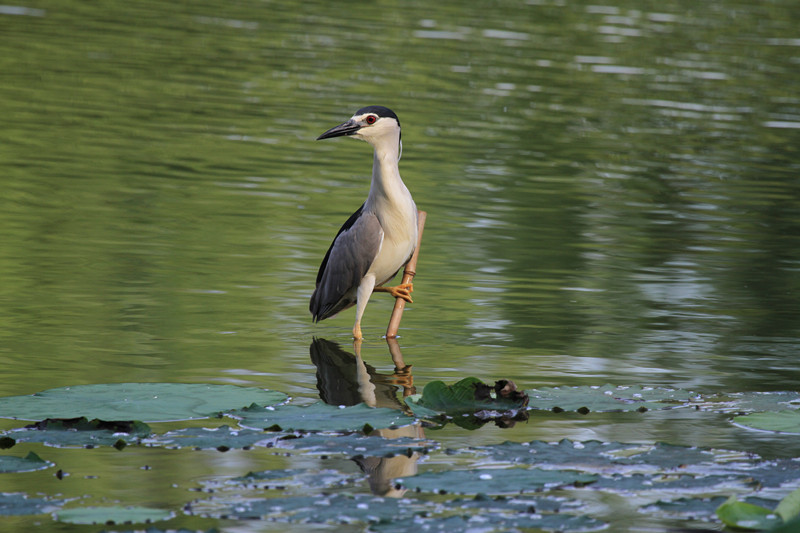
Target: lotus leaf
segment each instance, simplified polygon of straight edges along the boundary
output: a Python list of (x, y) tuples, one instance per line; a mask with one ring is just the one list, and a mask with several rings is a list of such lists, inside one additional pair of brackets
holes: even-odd
[(800, 393), (789, 391), (778, 391), (774, 392), (748, 392), (712, 395), (705, 397), (693, 404), (702, 410), (726, 413), (747, 413), (788, 410), (800, 406)]
[(765, 530), (782, 524), (783, 521), (775, 512), (763, 507), (745, 502), (738, 501), (735, 496), (732, 496), (716, 510), (717, 515), (726, 525), (740, 529), (761, 530)]
[(574, 471), (515, 468), (504, 469), (493, 468), (476, 470), (455, 470), (425, 473), (397, 481), (406, 488), (427, 492), (466, 494), (486, 493), (494, 495), (513, 494), (532, 491), (538, 491), (548, 487), (578, 484), (583, 485), (597, 481), (598, 476)]
[(230, 415), (240, 419), (240, 425), (251, 428), (264, 428), (272, 430), (335, 431), (343, 432), (363, 430), (368, 427), (376, 429), (413, 424), (414, 419), (405, 415), (400, 411), (387, 408), (371, 408), (363, 404), (345, 407), (332, 406), (322, 402), (318, 402), (308, 406), (297, 406), (289, 405), (265, 408), (255, 406), (229, 412)]
[(267, 441), (273, 441), (278, 437), (272, 433), (267, 433), (262, 430), (237, 429), (224, 425), (217, 428), (187, 428), (168, 432), (162, 435), (155, 435), (146, 441), (147, 446), (162, 446), (172, 448), (180, 448), (189, 447), (199, 449), (216, 449), (223, 451), (230, 449), (237, 449), (248, 448), (260, 442)]
[(287, 395), (275, 391), (226, 385), (163, 383), (114, 383), (110, 384), (83, 385), (46, 390), (32, 395), (0, 398), (0, 417), (36, 421), (50, 418), (67, 419), (83, 417), (108, 421), (120, 421), (137, 420), (148, 422), (157, 422), (206, 418), (231, 409), (236, 409), (253, 404), (264, 405), (274, 405), (285, 400)]
[(530, 407), (536, 409), (562, 411), (597, 412), (630, 411), (638, 411), (654, 409), (666, 409), (688, 405), (690, 400), (696, 397), (695, 393), (686, 390), (637, 386), (621, 387), (605, 385), (600, 387), (590, 386), (564, 387), (548, 387), (526, 391), (530, 398)]
[(38, 455), (33, 452), (29, 452), (24, 458), (20, 457), (0, 455), (0, 473), (21, 472), (28, 472), (48, 468), (53, 464), (42, 459)]
[(74, 524), (111, 524), (146, 523), (168, 519), (172, 517), (172, 513), (164, 510), (140, 507), (108, 506), (110, 507), (91, 507), (75, 508), (58, 511), (56, 517), (58, 521)]
[(88, 421), (84, 418), (69, 420), (49, 420), (21, 429), (8, 431), (5, 435), (13, 438), (18, 442), (40, 442), (47, 445), (63, 447), (76, 447), (113, 446), (120, 447), (139, 440), (151, 434), (151, 428), (142, 422), (135, 422), (124, 424), (109, 424), (99, 420)]
[(5, 515), (34, 515), (52, 512), (64, 503), (60, 500), (50, 500), (42, 498), (30, 498), (26, 495), (21, 493), (0, 493), (0, 516)]
[(748, 428), (760, 430), (794, 434), (800, 434), (800, 410), (784, 410), (775, 412), (760, 412), (742, 416), (737, 416), (732, 420), (736, 424)]
[[(528, 402), (528, 398), (515, 390), (510, 392), (508, 397), (504, 397), (499, 393), (491, 394), (491, 388), (475, 377), (468, 377), (452, 385), (447, 385), (441, 381), (434, 381), (429, 383), (424, 387), (422, 395), (413, 397), (406, 402), (414, 409), (417, 405), (420, 409), (413, 410), (417, 416), (430, 412), (446, 414), (452, 416), (468, 413), (474, 413), (485, 410), (494, 411), (510, 411), (524, 409)], [(505, 380), (496, 384), (495, 390), (501, 390), (503, 385), (509, 383)]]

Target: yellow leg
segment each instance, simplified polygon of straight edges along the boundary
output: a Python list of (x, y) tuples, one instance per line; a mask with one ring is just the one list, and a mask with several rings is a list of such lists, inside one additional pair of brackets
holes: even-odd
[(391, 294), (395, 298), (401, 298), (409, 303), (413, 303), (410, 293), (413, 292), (413, 283), (407, 283), (396, 286), (390, 287), (385, 287), (381, 286), (377, 287), (374, 287), (373, 292), (386, 292)]
[(353, 328), (353, 339), (359, 341), (363, 339), (363, 336), (361, 331), (360, 322), (356, 322)]

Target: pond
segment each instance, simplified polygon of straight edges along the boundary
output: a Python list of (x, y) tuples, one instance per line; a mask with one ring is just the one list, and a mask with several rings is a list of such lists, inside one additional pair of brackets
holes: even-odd
[[(789, 0), (749, 3), (549, 1), (340, 4), (320, 2), (43, 2), (32, 0), (0, 6), (0, 182), (0, 397), (27, 395), (53, 388), (129, 382), (231, 385), (283, 391), (299, 406), (325, 399), (348, 405), (358, 402), (351, 311), (313, 325), (307, 308), (319, 263), (338, 228), (367, 196), (372, 149), (351, 139), (313, 140), (364, 105), (383, 104), (397, 112), (404, 131), (401, 175), (427, 217), (414, 287), (414, 303), (406, 306), (397, 347), (383, 339), (393, 301), (376, 293), (366, 310), (360, 356), (387, 403), (405, 409), (402, 397), (438, 380), (451, 384), (471, 375), (488, 383), (510, 378), (523, 390), (606, 385), (686, 390), (702, 396), (800, 390), (800, 304), (800, 13)], [(23, 457), (30, 450), (56, 466), (35, 472), (0, 474), (0, 492), (70, 500), (66, 507), (113, 504), (155, 507), (175, 514), (165, 527), (263, 532), (278, 527), (266, 520), (226, 520), (214, 505), (194, 514), (180, 511), (203, 491), (246, 472), (295, 469), (344, 477), (340, 485), (297, 491), (371, 494), (362, 464), (296, 454), (286, 458), (261, 448), (224, 453), (139, 446), (75, 449), (20, 443), (2, 453)], [(452, 423), (422, 432), (439, 450), (419, 456), (419, 473), (486, 465), (476, 456), (444, 453), (512, 441), (661, 443), (745, 452), (776, 461), (800, 456), (798, 435), (754, 431), (731, 423), (732, 412), (678, 409), (623, 413), (530, 411), (528, 421), (468, 429)], [(578, 512), (630, 532), (686, 522), (601, 491)], [(53, 517), (29, 512), (9, 519), (21, 529), (52, 528)], [(391, 349), (399, 350), (410, 372), (395, 377)], [(779, 499), (800, 483), (799, 472), (771, 495)], [(0, 420), (0, 430), (20, 428), (21, 421)], [(321, 364), (319, 347), (335, 354)], [(178, 426), (153, 424), (156, 434)], [(189, 423), (217, 428), (218, 420)]]

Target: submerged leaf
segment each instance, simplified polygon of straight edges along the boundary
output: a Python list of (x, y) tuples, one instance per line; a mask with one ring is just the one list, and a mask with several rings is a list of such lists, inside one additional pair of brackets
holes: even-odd
[(222, 412), (253, 404), (272, 405), (285, 401), (287, 397), (283, 393), (256, 388), (224, 385), (167, 383), (115, 383), (111, 384), (83, 385), (46, 390), (32, 395), (0, 398), (0, 417), (27, 420), (42, 420), (50, 418), (69, 419), (82, 417), (107, 421), (141, 420), (148, 422), (157, 422), (206, 418)]

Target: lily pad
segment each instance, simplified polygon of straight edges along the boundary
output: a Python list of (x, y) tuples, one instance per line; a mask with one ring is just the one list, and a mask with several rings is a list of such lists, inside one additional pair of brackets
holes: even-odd
[(513, 383), (506, 380), (498, 381), (493, 388), (476, 378), (468, 377), (452, 385), (447, 385), (441, 381), (434, 381), (427, 384), (424, 388), (422, 394), (406, 399), (406, 403), (410, 406), (417, 416), (429, 416), (433, 413), (454, 416), (467, 413), (474, 413), (482, 411), (492, 411), (499, 412), (520, 410), (525, 408), (528, 402), (528, 397), (517, 390)]
[(0, 473), (22, 472), (26, 472), (44, 469), (53, 465), (51, 463), (42, 459), (34, 452), (29, 452), (25, 458), (13, 456), (0, 455)]
[(765, 530), (782, 524), (783, 521), (775, 512), (763, 507), (745, 502), (738, 501), (735, 496), (732, 496), (717, 509), (717, 516), (728, 526), (741, 529), (758, 530)]
[(237, 429), (224, 425), (217, 428), (187, 428), (168, 432), (162, 435), (155, 435), (145, 441), (148, 446), (161, 446), (169, 448), (217, 449), (224, 452), (230, 449), (239, 449), (248, 448), (260, 442), (274, 440), (278, 437), (274, 434), (265, 432), (261, 430)]
[(792, 391), (777, 391), (775, 392), (750, 392), (719, 394), (705, 397), (698, 401), (693, 403), (699, 410), (727, 413), (750, 413), (787, 410), (800, 407), (800, 393)]
[(621, 386), (604, 385), (600, 387), (590, 386), (562, 387), (549, 387), (538, 389), (527, 390), (530, 400), (530, 408), (534, 409), (559, 411), (575, 411), (585, 413), (591, 412), (640, 411), (659, 409), (668, 409), (688, 405), (691, 399), (697, 397), (696, 393), (687, 390), (636, 386), (625, 387)]
[(55, 514), (58, 521), (74, 524), (125, 524), (148, 523), (172, 518), (173, 514), (164, 510), (141, 507), (108, 506), (110, 507), (87, 507), (62, 510)]
[(63, 500), (50, 500), (43, 498), (31, 498), (24, 494), (20, 493), (0, 493), (0, 516), (19, 515), (33, 515), (47, 513), (54, 511), (63, 504)]
[[(518, 514), (514, 515), (490, 513), (483, 513), (479, 515), (438, 517), (434, 519), (429, 518), (411, 517), (379, 523), (369, 529), (389, 532), (404, 531), (417, 531), (451, 533), (492, 532), (503, 532), (525, 530), (567, 531), (588, 531), (601, 530), (607, 527), (603, 522), (590, 517), (565, 514), (549, 514), (543, 515), (536, 513)], [(420, 523), (424, 523), (424, 529), (420, 527)]]
[(542, 514), (531, 500), (525, 501), (490, 499), (483, 496), (469, 502), (460, 500), (438, 503), (410, 499), (378, 498), (373, 496), (336, 494), (325, 495), (285, 497), (240, 501), (222, 507), (212, 502), (199, 502), (188, 509), (203, 514), (204, 505), (212, 505), (215, 510), (211, 515), (238, 519), (261, 520), (302, 524), (309, 530), (312, 524), (369, 524), (369, 531), (432, 531), (455, 532), (476, 531), (489, 532), (525, 529), (565, 530), (576, 531), (598, 529), (605, 527), (603, 523), (592, 518), (561, 513)]
[(297, 406), (289, 405), (265, 408), (254, 406), (229, 412), (229, 415), (240, 419), (240, 423), (243, 427), (275, 430), (332, 431), (359, 431), (409, 425), (416, 420), (397, 410), (385, 408), (371, 408), (362, 403), (347, 407), (338, 407), (319, 402), (308, 406)]
[(253, 404), (272, 405), (285, 401), (287, 396), (280, 392), (228, 385), (165, 383), (114, 383), (110, 384), (84, 385), (46, 390), (32, 395), (0, 398), (0, 417), (27, 420), (43, 420), (49, 418), (67, 419), (83, 417), (108, 421), (140, 420), (147, 422), (158, 422), (206, 418), (232, 409), (236, 409)]
[(625, 467), (642, 466), (645, 471), (664, 471), (689, 465), (706, 464), (711, 466), (714, 462), (714, 455), (710, 451), (696, 448), (658, 443), (651, 445), (628, 444), (619, 442), (577, 441), (563, 439), (556, 443), (537, 441), (518, 443), (507, 441), (501, 444), (468, 448), (466, 451), (484, 455), (496, 462), (506, 462), (510, 464), (533, 464), (555, 468), (567, 468), (597, 471), (605, 471), (615, 468), (619, 471)]
[(120, 424), (95, 420), (89, 421), (85, 418), (68, 420), (47, 420), (24, 428), (6, 432), (5, 436), (13, 439), (18, 442), (39, 442), (50, 446), (71, 447), (113, 446), (120, 448), (147, 436), (151, 434), (151, 428), (142, 422), (132, 422)]
[(774, 511), (786, 522), (800, 516), (800, 488), (798, 488), (782, 499)]
[(552, 487), (578, 484), (583, 485), (597, 481), (599, 476), (574, 471), (515, 468), (503, 469), (492, 469), (468, 470), (456, 470), (426, 473), (403, 479), (398, 481), (403, 487), (419, 491), (440, 493), (473, 494), (485, 493), (494, 495), (517, 494), (524, 492), (537, 491)]
[(800, 410), (784, 410), (775, 412), (760, 412), (747, 415), (734, 417), (733, 422), (738, 425), (744, 427), (759, 430), (793, 434), (800, 434)]

